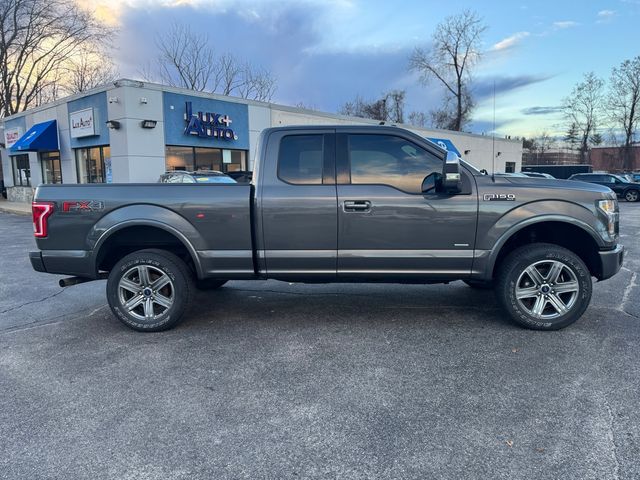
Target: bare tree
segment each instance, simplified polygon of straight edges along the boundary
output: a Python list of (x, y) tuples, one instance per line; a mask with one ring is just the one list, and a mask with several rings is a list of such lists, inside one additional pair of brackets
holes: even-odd
[(65, 63), (84, 46), (106, 40), (107, 29), (101, 25), (87, 12), (78, 8), (74, 0), (1, 0), (0, 5), (0, 107), (2, 116), (11, 115), (37, 105), (44, 101), (56, 96), (64, 77)]
[(113, 82), (119, 78), (119, 73), (110, 57), (103, 52), (96, 50), (84, 50), (72, 58), (69, 63), (67, 79), (63, 88), (67, 93), (72, 94), (89, 90), (98, 86)]
[(540, 155), (544, 157), (544, 153), (552, 149), (555, 145), (555, 138), (549, 135), (548, 131), (543, 131), (534, 141), (534, 142)]
[(630, 60), (626, 60), (618, 67), (613, 68), (611, 76), (609, 94), (607, 100), (607, 107), (613, 127), (622, 131), (624, 141), (621, 147), (623, 155), (623, 169), (630, 171), (633, 167), (632, 162), (631, 149), (636, 133), (640, 117), (640, 55)]
[(382, 95), (378, 100), (370, 101), (364, 100), (360, 95), (356, 96), (354, 100), (346, 102), (339, 109), (340, 114), (394, 123), (404, 123), (404, 105), (405, 91), (393, 90)]
[(408, 117), (408, 123), (417, 127), (425, 127), (427, 124), (427, 117), (424, 112), (414, 111), (412, 111)]
[(579, 149), (582, 161), (584, 162), (589, 148), (589, 140), (596, 131), (597, 125), (602, 114), (604, 81), (598, 77), (592, 71), (584, 75), (584, 79), (575, 85), (571, 93), (563, 102), (563, 111), (565, 116), (570, 124), (575, 126), (579, 135), (580, 145)]
[(276, 90), (276, 82), (274, 77), (266, 70), (253, 67), (248, 63), (245, 63), (244, 67), (241, 71), (241, 77), (243, 80), (238, 86), (236, 91), (241, 98), (251, 99), (259, 101), (263, 101), (267, 102), (271, 100)]
[(389, 120), (394, 123), (404, 123), (404, 106), (406, 91), (402, 90), (392, 90), (385, 95), (389, 104)]
[(165, 84), (185, 88), (262, 101), (270, 101), (275, 93), (276, 81), (272, 74), (267, 70), (256, 67), (248, 62), (243, 62), (231, 54), (217, 55), (208, 32), (194, 34), (189, 26), (173, 23), (168, 33), (157, 37), (156, 44), (159, 52), (155, 68), (148, 67), (141, 73), (146, 80), (152, 81), (158, 79)]
[(214, 50), (209, 46), (210, 42), (209, 34), (205, 32), (200, 35), (193, 33), (189, 26), (173, 23), (170, 27), (168, 32), (156, 38), (156, 46), (159, 52), (157, 65), (158, 69), (158, 74), (162, 82), (172, 86), (181, 87), (199, 91), (211, 90), (215, 75), (217, 65)]
[(444, 88), (447, 95), (443, 107), (432, 113), (432, 118), (437, 126), (460, 131), (468, 120), (473, 106), (473, 102), (469, 87), (472, 67), (479, 61), (482, 35), (487, 28), (482, 19), (475, 11), (466, 10), (460, 14), (448, 17), (437, 26), (432, 38), (432, 45), (427, 48), (416, 48), (410, 58), (410, 69), (420, 73), (422, 82), (427, 85), (434, 77)]

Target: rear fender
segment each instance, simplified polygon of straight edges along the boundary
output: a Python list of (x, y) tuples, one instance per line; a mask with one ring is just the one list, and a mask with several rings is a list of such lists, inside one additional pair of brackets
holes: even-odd
[(90, 230), (87, 237), (87, 246), (92, 255), (92, 261), (97, 275), (97, 261), (101, 247), (115, 233), (125, 228), (135, 226), (147, 226), (159, 228), (172, 234), (185, 246), (193, 260), (198, 277), (202, 279), (203, 269), (197, 251), (206, 249), (205, 241), (195, 227), (183, 217), (173, 211), (166, 208), (150, 205), (131, 205), (113, 211), (101, 218)]

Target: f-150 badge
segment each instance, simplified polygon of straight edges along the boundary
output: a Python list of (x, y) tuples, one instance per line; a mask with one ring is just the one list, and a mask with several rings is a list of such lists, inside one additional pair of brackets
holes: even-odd
[(516, 198), (515, 194), (502, 194), (492, 193), (490, 194), (484, 194), (483, 199), (485, 201), (514, 201), (517, 199)]

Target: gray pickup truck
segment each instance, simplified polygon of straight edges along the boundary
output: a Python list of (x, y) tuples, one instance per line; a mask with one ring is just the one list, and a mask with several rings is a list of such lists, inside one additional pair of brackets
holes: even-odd
[(501, 305), (516, 323), (532, 329), (553, 330), (575, 322), (588, 306), (592, 293), (592, 277), (604, 281), (620, 270), (624, 249), (618, 242), (619, 216), (616, 195), (604, 186), (573, 181), (487, 175), (423, 138), (401, 128), (381, 126), (272, 127), (261, 134), (252, 184), (179, 184), (39, 185), (32, 205), (37, 251), (29, 253), (34, 270), (73, 276), (60, 281), (62, 286), (107, 277), (107, 298), (112, 311), (125, 325), (140, 331), (160, 331), (177, 325), (190, 303), (194, 289), (220, 288), (227, 280), (275, 279), (292, 282), (394, 282), (430, 284), (462, 280), (473, 288), (493, 288)]

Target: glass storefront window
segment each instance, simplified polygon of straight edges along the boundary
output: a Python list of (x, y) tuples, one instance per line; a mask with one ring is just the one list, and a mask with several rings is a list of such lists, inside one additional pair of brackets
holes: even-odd
[(42, 173), (43, 183), (51, 183), (55, 184), (62, 183), (62, 179), (60, 155), (59, 151), (54, 151), (50, 152), (40, 152), (40, 158), (42, 166)]
[(225, 165), (225, 172), (229, 172), (246, 170), (246, 151), (240, 150), (231, 150), (231, 163)]
[(105, 161), (109, 162), (110, 156), (110, 146), (96, 147), (81, 149), (76, 149), (76, 160), (78, 183), (105, 183), (106, 170), (105, 167)]
[(29, 157), (27, 153), (22, 155), (11, 156), (12, 161), (13, 177), (15, 186), (31, 186), (30, 170), (29, 161)]
[(176, 170), (193, 171), (194, 169), (194, 162), (193, 147), (167, 146), (166, 149), (166, 171), (172, 171)]
[(166, 146), (166, 171), (182, 170), (186, 171), (209, 170), (227, 172), (246, 170), (246, 151), (242, 150), (225, 150), (217, 148), (187, 147), (175, 146)]
[(195, 148), (195, 169), (197, 170), (222, 171), (222, 151), (219, 149), (199, 148)]

